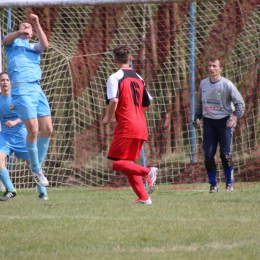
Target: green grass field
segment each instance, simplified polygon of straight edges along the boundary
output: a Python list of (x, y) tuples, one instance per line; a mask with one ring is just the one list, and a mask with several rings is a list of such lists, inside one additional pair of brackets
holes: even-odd
[(136, 198), (132, 190), (95, 190), (87, 188), (71, 188), (49, 189), (49, 202), (38, 202), (36, 190), (19, 192), (16, 198), (0, 203), (1, 232), (0, 259), (38, 260), (45, 259), (51, 260), (82, 259), (111, 259), (115, 260), (172, 259), (237, 259), (260, 259), (260, 185), (256, 185), (251, 188), (237, 188), (233, 193), (226, 193), (220, 184), (220, 191), (216, 194), (209, 194), (207, 184), (200, 184), (196, 187), (191, 189), (176, 189), (160, 185), (152, 196), (153, 205), (132, 205), (132, 201)]

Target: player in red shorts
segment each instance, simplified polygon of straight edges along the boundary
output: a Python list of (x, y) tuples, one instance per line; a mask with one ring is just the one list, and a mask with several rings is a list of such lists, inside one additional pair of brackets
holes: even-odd
[(150, 107), (152, 98), (147, 91), (145, 85), (144, 80), (130, 68), (130, 63), (132, 59), (130, 46), (119, 46), (113, 50), (115, 63), (118, 69), (118, 71), (109, 77), (107, 83), (107, 106), (108, 104), (106, 115), (102, 121), (106, 125), (110, 123), (115, 114), (117, 125), (114, 133), (114, 137), (110, 146), (107, 158), (107, 165), (109, 169), (122, 172), (127, 175), (128, 180), (131, 186), (138, 197), (133, 203), (136, 204), (153, 204), (143, 185), (142, 177), (144, 177), (148, 184), (148, 194), (152, 193), (155, 189), (156, 179), (158, 175), (158, 169), (154, 167), (149, 168), (135, 164), (134, 161), (139, 157), (143, 142), (147, 140), (148, 131), (144, 112)]

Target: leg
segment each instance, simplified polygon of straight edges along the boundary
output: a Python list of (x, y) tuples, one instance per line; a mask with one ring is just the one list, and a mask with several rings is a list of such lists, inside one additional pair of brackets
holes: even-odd
[(149, 197), (144, 187), (143, 183), (142, 178), (141, 176), (133, 175), (127, 175), (128, 180), (132, 188), (137, 196), (140, 200), (144, 200), (144, 201), (149, 199)]
[[(37, 115), (40, 133), (37, 141), (38, 155), (39, 164), (40, 168), (42, 168), (42, 164), (46, 156), (48, 150), (50, 139), (50, 137), (53, 131), (53, 129), (51, 117), (51, 113), (48, 101), (43, 91), (40, 89), (39, 93), (39, 97), (37, 111)], [(42, 188), (38, 188), (38, 191), (45, 194), (47, 196), (43, 197), (43, 201), (44, 200), (48, 199), (47, 195), (46, 190), (42, 190)], [(39, 198), (43, 195), (40, 195), (39, 197)]]
[(27, 150), (30, 158), (31, 164), (30, 166), (32, 171), (35, 173), (39, 173), (40, 170), (38, 158), (37, 140), (39, 128), (37, 117), (37, 110), (39, 98), (39, 94), (40, 88), (39, 84), (35, 83), (24, 83), (12, 88), (11, 92), (12, 100), (17, 116), (23, 121), (25, 125), (27, 130), (26, 145)]
[(5, 160), (7, 156), (5, 153), (1, 152), (0, 153), (0, 179), (6, 189), (6, 191), (2, 197), (1, 196), (0, 201), (5, 201), (16, 196), (16, 191), (14, 187), (12, 182), (11, 181), (9, 173), (6, 167), (5, 166)]
[(44, 95), (38, 82), (34, 82), (32, 83), (23, 83), (16, 87), (12, 88), (11, 92), (12, 98), (13, 103), (18, 117), (23, 121), (27, 129), (26, 146), (30, 159), (31, 164), (30, 165), (33, 174), (34, 180), (38, 185), (46, 186), (49, 184), (48, 181), (42, 173), (41, 166), (39, 163), (38, 151), (37, 144), (37, 140), (39, 128), (38, 119), (39, 116), (50, 115), (49, 106), (48, 109), (48, 113), (44, 114), (45, 110), (43, 109), (44, 105), (42, 99), (42, 94)]
[[(147, 176), (150, 172), (151, 170), (150, 168), (141, 166), (134, 163), (132, 162), (134, 161), (120, 160), (116, 161), (108, 160), (107, 164), (109, 168), (115, 171), (119, 171), (124, 173), (127, 175), (128, 175)], [(113, 162), (111, 168), (111, 161)]]
[[(148, 194), (152, 193), (155, 189), (155, 185), (158, 173), (158, 169), (154, 167), (149, 168), (141, 166), (136, 164), (132, 161), (122, 160), (118, 160), (116, 161), (108, 159), (107, 161), (107, 165), (109, 169), (122, 172), (128, 176), (129, 177), (130, 176), (145, 177), (146, 180), (148, 184)], [(142, 189), (144, 189), (143, 186), (143, 182), (142, 185)], [(137, 194), (134, 188), (133, 189), (136, 194)], [(143, 193), (141, 190), (139, 192)], [(131, 185), (131, 181), (129, 181), (130, 183)], [(137, 178), (134, 179), (137, 180)]]
[[(113, 166), (115, 163), (117, 169), (118, 165), (119, 165), (119, 167), (121, 172), (125, 173), (132, 188), (136, 195), (137, 195), (138, 199), (133, 202), (135, 204), (139, 203), (146, 204), (150, 204), (152, 203), (149, 196), (146, 191), (144, 187), (142, 179), (142, 175), (134, 175), (132, 171), (133, 166), (138, 166), (132, 161), (127, 161), (121, 160), (117, 161), (109, 160), (108, 158), (107, 163), (108, 168), (112, 170), (118, 171), (120, 170), (116, 169)], [(125, 165), (123, 164), (126, 163)]]
[(38, 123), (38, 122), (37, 118), (32, 118), (34, 119), (28, 119), (24, 121), (24, 123), (27, 129), (28, 134), (27, 135), (26, 142), (26, 146), (30, 159), (30, 167), (33, 173), (39, 173), (41, 168), (39, 164), (37, 142), (38, 128), (39, 128)]
[[(155, 185), (158, 173), (158, 169), (154, 167), (149, 168), (138, 165), (133, 162), (140, 156), (140, 152), (144, 141), (140, 139), (124, 138), (114, 138), (109, 148), (107, 164), (108, 168), (115, 171), (119, 171), (127, 175), (127, 176), (132, 175), (139, 176), (143, 176), (146, 178), (148, 185), (148, 193), (152, 193), (155, 189)], [(143, 189), (143, 183), (142, 186)]]
[(225, 177), (226, 177), (226, 189), (229, 188), (231, 189), (232, 188), (233, 180), (233, 174), (234, 168), (231, 154), (232, 140), (234, 128), (227, 128), (224, 124), (223, 126), (219, 132), (220, 138), (219, 136), (220, 144), (220, 156), (222, 163), (223, 168)]
[(15, 191), (14, 187), (11, 181), (9, 173), (6, 167), (5, 166), (5, 160), (7, 156), (5, 153), (1, 152), (0, 153), (0, 179), (7, 190), (12, 192)]
[(51, 135), (53, 130), (52, 125), (51, 117), (49, 116), (45, 116), (43, 117), (39, 117), (38, 120), (40, 130), (40, 134), (37, 141), (38, 154), (38, 158), (40, 167), (41, 167), (47, 153), (49, 145)]
[(44, 201), (48, 200), (47, 191), (46, 187), (41, 186), (37, 185), (36, 184), (38, 192), (39, 196), (38, 195), (38, 200), (43, 201)]
[(213, 121), (212, 119), (204, 118), (203, 127), (203, 139), (204, 159), (205, 166), (207, 173), (209, 182), (213, 187), (217, 185), (217, 183), (216, 174), (217, 174), (215, 161), (214, 157), (216, 153), (218, 142), (217, 134), (215, 130), (214, 124), (216, 120)]
[(232, 160), (232, 157), (227, 155), (226, 156), (222, 155), (220, 156), (221, 158), (222, 164), (223, 166), (224, 174), (226, 178), (226, 189), (228, 189), (228, 186), (232, 187), (233, 183), (233, 174), (234, 168)]
[[(40, 186), (36, 184), (37, 189), (39, 196), (38, 195), (38, 200), (45, 201), (43, 200), (48, 200), (47, 190), (46, 187), (42, 186)], [(27, 166), (28, 165), (30, 165), (30, 161), (26, 159)], [(22, 157), (22, 158), (26, 158), (26, 155), (25, 155), (23, 156)]]

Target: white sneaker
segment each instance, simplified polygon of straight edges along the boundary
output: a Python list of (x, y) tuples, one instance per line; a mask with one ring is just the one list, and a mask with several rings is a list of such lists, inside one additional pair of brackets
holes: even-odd
[(49, 184), (48, 180), (47, 179), (44, 175), (42, 171), (42, 168), (39, 173), (36, 173), (32, 172), (34, 180), (35, 181), (37, 185), (42, 186), (48, 186)]
[(140, 200), (139, 198), (133, 201), (133, 204), (144, 204), (151, 205), (152, 203), (152, 202), (150, 198), (149, 196), (148, 200)]
[(147, 182), (148, 186), (148, 194), (150, 194), (155, 190), (157, 175), (158, 177), (158, 168), (152, 167), (151, 166), (151, 170), (150, 172), (145, 178)]

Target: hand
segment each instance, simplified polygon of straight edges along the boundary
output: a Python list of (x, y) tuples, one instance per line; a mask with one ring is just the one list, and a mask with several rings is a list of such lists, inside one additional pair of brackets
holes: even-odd
[(110, 123), (108, 120), (108, 117), (106, 115), (103, 119), (103, 124), (106, 125)]
[(32, 33), (32, 31), (30, 29), (26, 28), (24, 29), (20, 29), (19, 32), (20, 35), (29, 36), (30, 37)]
[(23, 36), (24, 39), (29, 38), (31, 38), (33, 33), (32, 25), (28, 23), (22, 23), (19, 28), (19, 33), (22, 37)]
[(30, 14), (29, 18), (31, 23), (35, 26), (37, 26), (39, 24), (39, 20), (38, 16), (34, 14)]
[(226, 124), (227, 128), (231, 128), (236, 126), (237, 122), (237, 117), (234, 115), (230, 115), (230, 118), (227, 120)]
[(8, 121), (5, 123), (6, 127), (10, 128), (16, 125), (16, 122), (14, 121)]
[(198, 119), (196, 119), (192, 122), (194, 127), (197, 128), (201, 127), (200, 126), (200, 119), (196, 118)]

